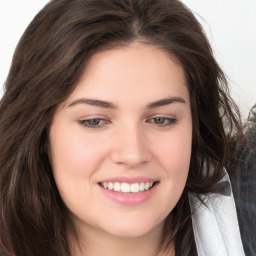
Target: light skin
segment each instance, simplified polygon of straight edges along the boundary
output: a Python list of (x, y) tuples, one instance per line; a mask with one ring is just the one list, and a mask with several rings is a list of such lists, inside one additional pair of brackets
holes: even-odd
[[(187, 87), (183, 69), (177, 61), (165, 52), (152, 45), (146, 45), (138, 42), (134, 42), (128, 46), (105, 51), (95, 54), (90, 60), (74, 91), (57, 109), (50, 128), (50, 140), (51, 158), (55, 180), (61, 196), (68, 209), (72, 220), (77, 230), (82, 251), (86, 247), (86, 255), (138, 256), (145, 255), (151, 256), (160, 255), (160, 251), (163, 227), (166, 218), (178, 202), (186, 183), (190, 163), (192, 134), (192, 125), (189, 93)], [(127, 179), (141, 177), (152, 179), (157, 182), (150, 196), (141, 202), (130, 205), (111, 199), (105, 194), (100, 182), (121, 177)]]

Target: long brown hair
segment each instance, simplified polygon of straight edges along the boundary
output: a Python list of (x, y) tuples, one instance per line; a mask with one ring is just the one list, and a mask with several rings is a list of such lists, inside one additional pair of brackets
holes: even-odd
[[(181, 199), (166, 220), (163, 245), (167, 248), (170, 242), (174, 242), (176, 255), (189, 255), (193, 246), (193, 233), (187, 195), (189, 191), (196, 194), (214, 191), (216, 182), (221, 178), (228, 159), (229, 150), (228, 146), (231, 134), (240, 130), (240, 122), (235, 105), (229, 97), (227, 82), (223, 73), (214, 59), (211, 48), (201, 26), (189, 9), (177, 0), (53, 0), (39, 12), (31, 23), (20, 40), (14, 55), (12, 65), (5, 86), (5, 93), (0, 104), (0, 256), (37, 256), (54, 255), (67, 256), (71, 254), (67, 240), (67, 230), (73, 229), (67, 211), (60, 197), (54, 179), (46, 150), (48, 141), (48, 129), (57, 106), (70, 95), (82, 73), (90, 56), (99, 51), (109, 48), (126, 45), (136, 40), (155, 45), (176, 57), (184, 68), (190, 93), (193, 122), (193, 140), (191, 162), (188, 179)], [(211, 164), (213, 171), (209, 172)]]

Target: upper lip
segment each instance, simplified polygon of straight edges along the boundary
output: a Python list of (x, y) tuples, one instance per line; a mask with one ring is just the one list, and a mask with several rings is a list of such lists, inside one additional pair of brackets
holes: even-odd
[(147, 177), (140, 176), (138, 177), (116, 177), (105, 179), (100, 181), (99, 183), (107, 182), (111, 182), (126, 183), (130, 184), (134, 183), (151, 182), (156, 182), (159, 180)]

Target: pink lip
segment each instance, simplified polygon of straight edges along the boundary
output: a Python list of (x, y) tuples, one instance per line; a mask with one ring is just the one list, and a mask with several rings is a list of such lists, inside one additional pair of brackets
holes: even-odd
[(147, 201), (153, 196), (156, 191), (159, 184), (159, 182), (158, 182), (154, 184), (153, 187), (148, 190), (136, 193), (131, 193), (133, 192), (128, 193), (118, 192), (111, 190), (106, 189), (100, 185), (99, 186), (99, 187), (105, 196), (110, 199), (120, 204), (131, 206), (133, 206), (141, 204)]

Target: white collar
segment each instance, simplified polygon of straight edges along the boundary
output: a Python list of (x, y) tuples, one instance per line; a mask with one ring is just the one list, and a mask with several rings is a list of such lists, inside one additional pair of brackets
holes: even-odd
[(193, 193), (189, 193), (189, 200), (192, 217), (192, 222), (194, 234), (198, 255), (199, 256), (245, 256), (240, 234), (235, 205), (229, 177), (225, 170), (225, 175), (220, 182), (224, 182), (228, 184), (228, 195), (216, 194), (210, 193), (206, 195), (200, 195), (201, 199), (203, 199), (206, 204), (206, 206), (201, 203), (195, 196)]

